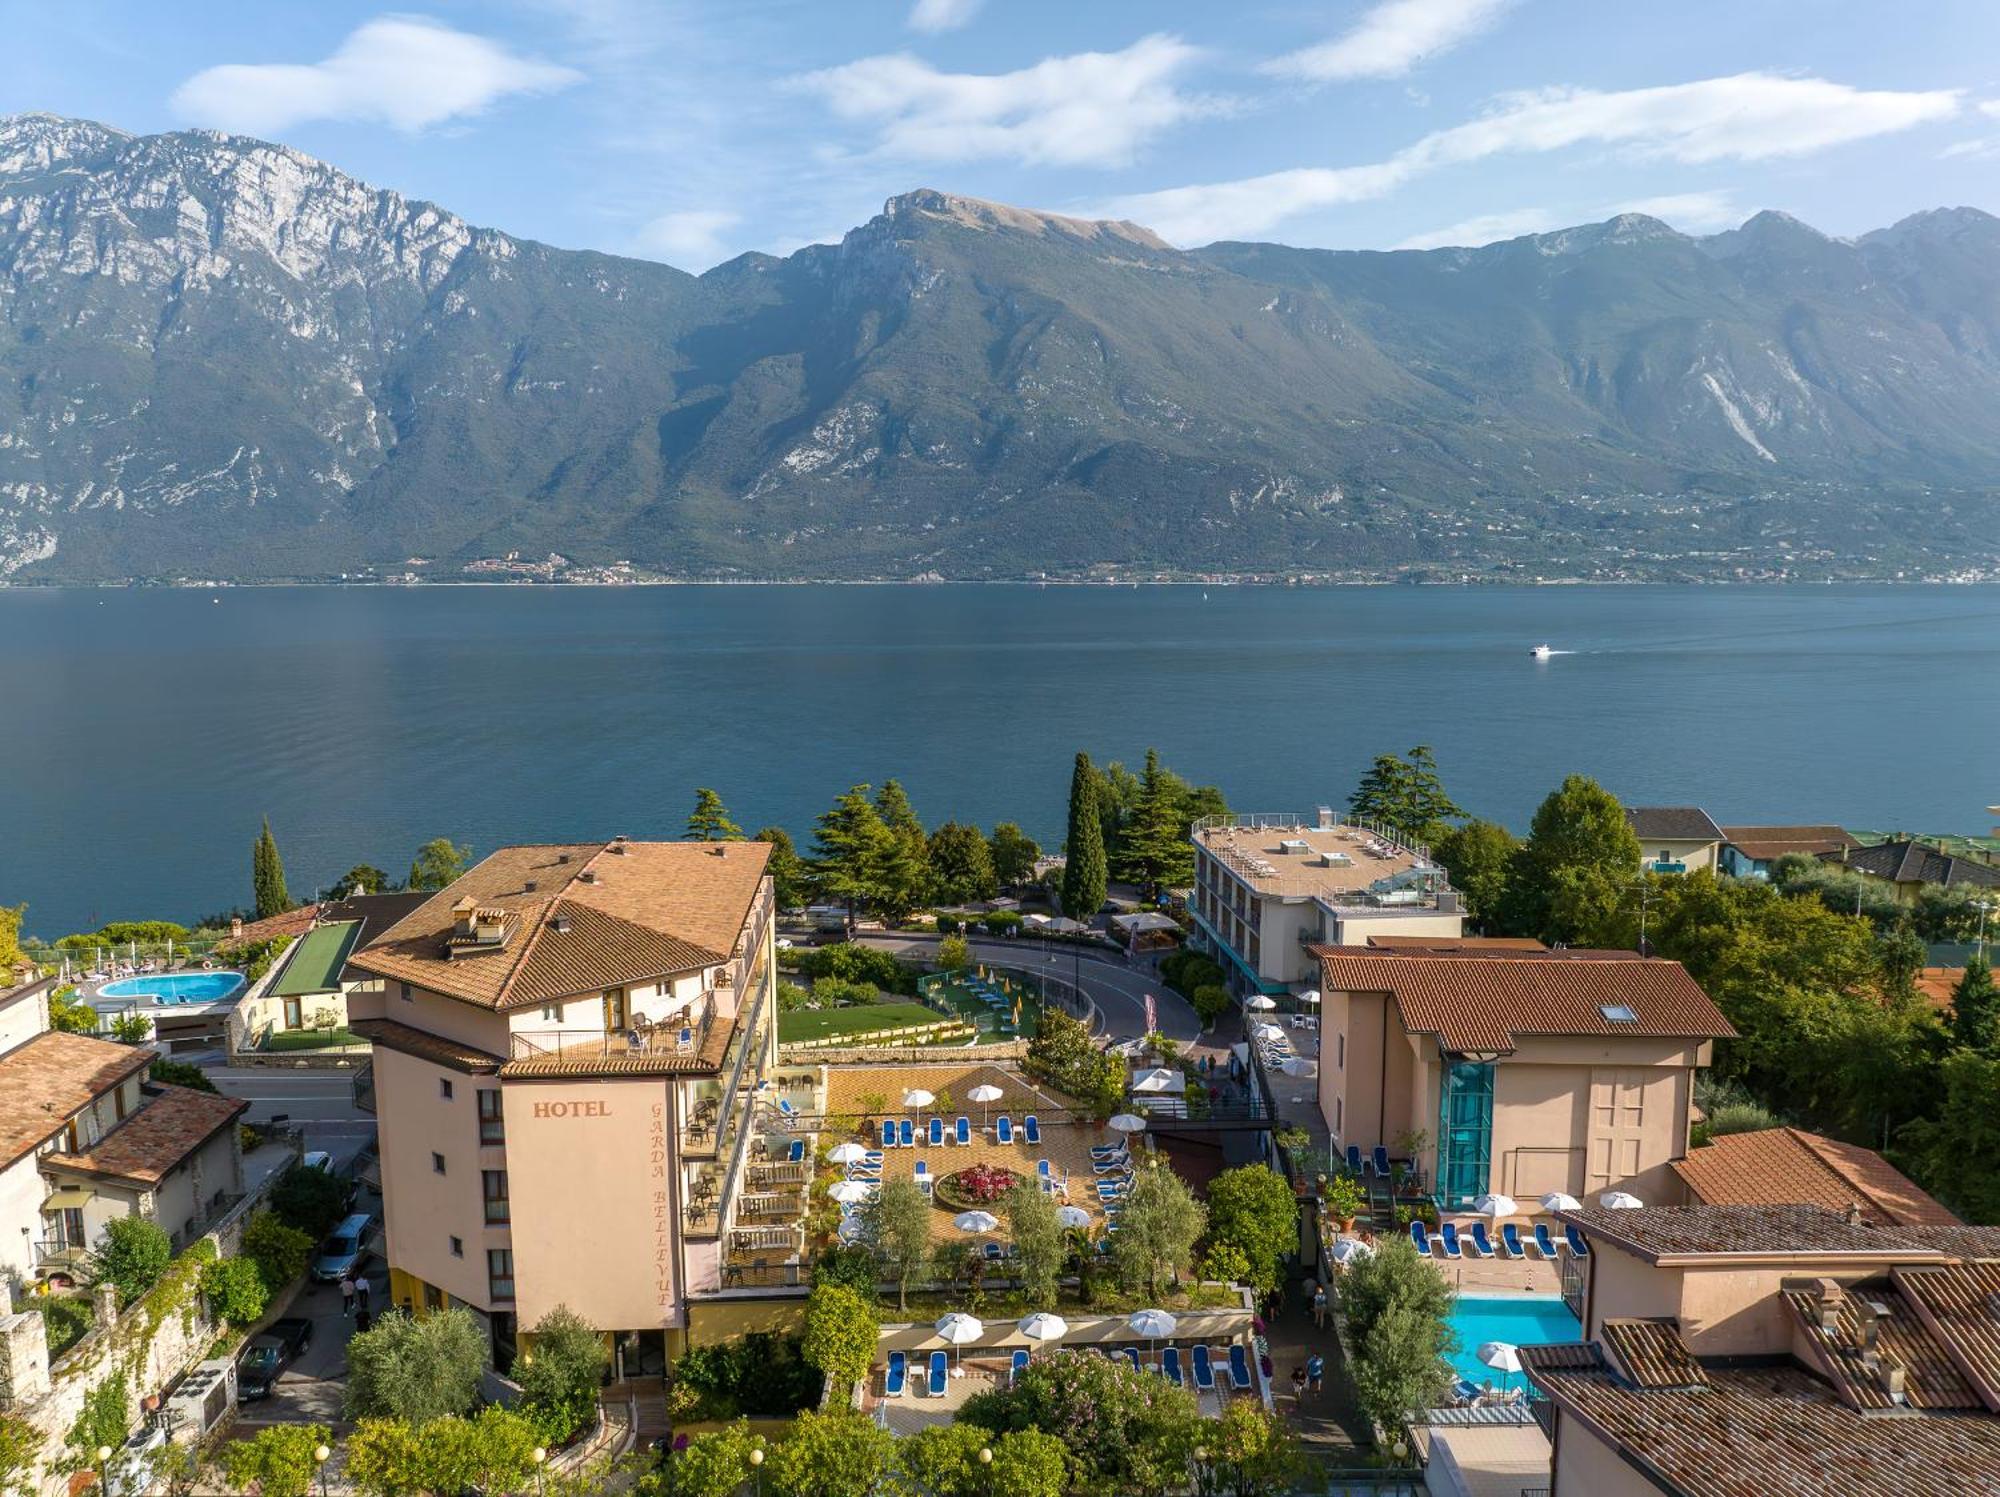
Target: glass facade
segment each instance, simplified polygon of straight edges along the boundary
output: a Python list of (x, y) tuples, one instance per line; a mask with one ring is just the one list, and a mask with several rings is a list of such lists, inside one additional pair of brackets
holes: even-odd
[(1464, 1208), (1487, 1190), (1490, 1161), (1495, 1067), (1490, 1063), (1446, 1061), (1440, 1108), (1438, 1197), (1441, 1208)]

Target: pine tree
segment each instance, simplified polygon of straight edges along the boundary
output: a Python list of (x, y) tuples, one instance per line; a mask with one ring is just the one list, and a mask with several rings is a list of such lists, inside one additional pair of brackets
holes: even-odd
[(932, 880), (928, 842), (922, 824), (898, 780), (886, 780), (876, 797), (875, 807), (888, 836), (876, 873), (877, 897), (887, 914), (901, 916), (925, 902), (930, 894)]
[(1066, 863), (1061, 884), (1061, 902), (1064, 913), (1072, 919), (1087, 920), (1098, 912), (1106, 896), (1108, 880), (1102, 829), (1097, 802), (1097, 777), (1087, 753), (1081, 751), (1076, 755), (1069, 801), (1066, 846)]
[(1973, 954), (1953, 991), (1952, 1014), (1952, 1033), (1956, 1044), (1990, 1056), (2000, 1052), (2000, 989), (1996, 989), (1990, 963), (1983, 954)]
[(936, 897), (942, 901), (953, 903), (991, 898), (999, 889), (989, 845), (977, 827), (948, 820), (932, 833), (929, 840), (929, 856)]
[(730, 819), (727, 809), (718, 793), (709, 787), (697, 788), (695, 806), (688, 819), (687, 834), (690, 839), (701, 841), (741, 841), (745, 838), (741, 828)]
[(1121, 873), (1150, 892), (1169, 887), (1183, 887), (1193, 883), (1193, 852), (1185, 809), (1189, 796), (1185, 781), (1162, 765), (1156, 750), (1148, 749), (1138, 797), (1123, 834), (1119, 864)]
[(773, 882), (774, 897), (780, 909), (795, 908), (805, 903), (810, 894), (810, 876), (804, 861), (798, 853), (792, 838), (784, 828), (773, 825), (758, 829), (753, 840), (771, 844), (772, 850), (767, 867)]
[(266, 816), (259, 836), (253, 847), (253, 889), (256, 918), (263, 920), (294, 908), (287, 889), (282, 861)]
[(856, 904), (880, 898), (879, 875), (888, 853), (890, 833), (869, 796), (871, 787), (860, 783), (841, 795), (830, 809), (817, 819), (812, 857), (809, 866), (815, 882), (822, 894), (847, 902), (851, 919)]
[(1449, 819), (1465, 815), (1444, 790), (1430, 746), (1418, 745), (1402, 758), (1392, 755), (1377, 756), (1348, 801), (1350, 816), (1386, 826), (1406, 842), (1436, 845), (1449, 828)]

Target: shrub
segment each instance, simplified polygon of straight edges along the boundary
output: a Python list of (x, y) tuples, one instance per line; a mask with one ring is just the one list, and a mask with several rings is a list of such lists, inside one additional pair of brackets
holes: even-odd
[(564, 1305), (557, 1305), (532, 1327), (530, 1351), (518, 1362), (513, 1376), (524, 1392), (523, 1413), (533, 1421), (545, 1442), (557, 1445), (568, 1440), (593, 1419), (597, 1396), (608, 1357), (601, 1333)]
[(1062, 1356), (1037, 1359), (1008, 1388), (972, 1395), (961, 1409), (959, 1420), (1003, 1436), (1033, 1430), (1059, 1440), (1067, 1452), (1071, 1493), (1182, 1490), (1187, 1478), (1186, 1463), (1202, 1427), (1194, 1395), (1153, 1375), (1097, 1356)]
[(172, 1259), (172, 1247), (168, 1234), (154, 1222), (140, 1217), (128, 1216), (112, 1219), (104, 1229), (105, 1241), (95, 1254), (94, 1269), (96, 1280), (116, 1284), (122, 1303), (131, 1303), (159, 1281)]
[(79, 1459), (94, 1465), (96, 1450), (107, 1445), (116, 1451), (127, 1438), (131, 1423), (130, 1393), (127, 1375), (122, 1370), (103, 1380), (86, 1393), (78, 1417), (66, 1435), (66, 1443), (79, 1452)]
[(955, 934), (946, 936), (938, 943), (937, 964), (940, 969), (946, 971), (960, 971), (970, 966), (971, 959), (969, 946), (964, 937)]
[(348, 1184), (328, 1172), (293, 1163), (272, 1188), (268, 1198), (271, 1209), (282, 1222), (303, 1232), (315, 1241), (325, 1236), (346, 1214), (349, 1198)]
[(837, 1389), (848, 1389), (867, 1376), (874, 1358), (879, 1327), (871, 1296), (866, 1299), (849, 1288), (829, 1284), (816, 1287), (807, 1300), (801, 1349), (805, 1361), (820, 1371)]
[(688, 1348), (675, 1362), (670, 1394), (678, 1419), (732, 1419), (741, 1415), (756, 1417), (784, 1417), (818, 1404), (824, 1382), (819, 1372), (803, 1360), (799, 1339), (755, 1331), (731, 1341)]
[(189, 1089), (214, 1094), (218, 1090), (204, 1071), (198, 1066), (161, 1057), (152, 1061), (148, 1077), (155, 1082), (180, 1086)]
[(1241, 1250), (1250, 1272), (1245, 1282), (1267, 1294), (1279, 1281), (1279, 1261), (1299, 1248), (1297, 1200), (1289, 1183), (1264, 1164), (1251, 1164), (1224, 1171), (1210, 1182), (1207, 1194), (1211, 1242), (1231, 1244)]
[(895, 1437), (858, 1412), (844, 1408), (824, 1413), (804, 1412), (768, 1464), (771, 1489), (781, 1497), (871, 1497), (894, 1460)]
[(942, 935), (948, 936), (959, 933), (964, 927), (963, 923), (958, 916), (944, 912), (939, 912), (935, 917), (936, 930)]
[(934, 1187), (940, 1199), (951, 1205), (984, 1206), (995, 1203), (1020, 1183), (1020, 1177), (1016, 1173), (1001, 1166), (977, 1164), (941, 1178)]
[(256, 1261), (246, 1255), (213, 1260), (202, 1267), (199, 1286), (213, 1314), (239, 1328), (252, 1324), (264, 1313), (269, 1297), (262, 1271)]
[(1023, 916), (1013, 911), (1003, 910), (991, 912), (984, 916), (981, 922), (988, 933), (997, 936), (1006, 936), (1016, 933), (1024, 924)]
[(374, 1326), (348, 1340), (347, 1418), (392, 1417), (420, 1426), (432, 1419), (465, 1414), (474, 1406), (487, 1358), (487, 1341), (472, 1313), (456, 1306), (418, 1320), (401, 1313), (385, 1314)]
[(867, 1301), (873, 1302), (879, 1285), (880, 1268), (872, 1251), (861, 1244), (837, 1245), (821, 1253), (813, 1263), (813, 1286), (836, 1285), (851, 1290)]
[(1204, 1028), (1211, 1028), (1232, 1006), (1231, 996), (1227, 987), (1221, 984), (1205, 984), (1193, 990), (1190, 1001)]
[(761, 1438), (752, 1435), (747, 1425), (740, 1421), (694, 1437), (668, 1458), (672, 1468), (642, 1479), (638, 1489), (644, 1497), (734, 1497), (752, 1474), (751, 1452), (761, 1446)]
[(82, 1338), (91, 1328), (94, 1317), (90, 1302), (86, 1297), (49, 1295), (33, 1297), (27, 1301), (27, 1307), (41, 1314), (45, 1322), (45, 1334), (51, 1363)]
[(263, 1429), (253, 1438), (224, 1445), (218, 1462), (231, 1486), (241, 1492), (255, 1485), (259, 1497), (308, 1497), (317, 1468), (312, 1452), (330, 1439), (326, 1427), (316, 1425), (276, 1425)]
[(246, 1228), (242, 1242), (244, 1255), (255, 1262), (268, 1292), (274, 1294), (303, 1274), (311, 1256), (313, 1239), (304, 1232), (287, 1225), (271, 1210), (257, 1212)]

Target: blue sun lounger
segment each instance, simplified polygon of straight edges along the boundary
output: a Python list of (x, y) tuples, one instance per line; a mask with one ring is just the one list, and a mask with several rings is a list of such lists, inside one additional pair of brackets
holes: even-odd
[(1140, 1355), (1136, 1348), (1128, 1347), (1120, 1348), (1119, 1355), (1125, 1358), (1131, 1370), (1135, 1372), (1143, 1370)]
[(1501, 1226), (1501, 1240), (1505, 1256), (1511, 1259), (1525, 1259), (1527, 1255), (1520, 1241), (1516, 1224), (1510, 1222)]
[(1374, 1146), (1372, 1155), (1375, 1173), (1379, 1178), (1388, 1179), (1393, 1174), (1390, 1159), (1386, 1146), (1378, 1145)]
[(1014, 1131), (1012, 1121), (1010, 1117), (1004, 1115), (997, 1119), (995, 1126), (997, 1141), (1003, 1144), (1011, 1144), (1014, 1139)]
[(1485, 1224), (1481, 1222), (1475, 1222), (1469, 1226), (1469, 1240), (1472, 1250), (1480, 1258), (1494, 1258), (1496, 1254), (1487, 1234)]
[(1197, 1390), (1206, 1392), (1215, 1390), (1215, 1381), (1211, 1349), (1205, 1344), (1197, 1344), (1192, 1349), (1191, 1358), (1193, 1381)]
[(928, 1368), (928, 1393), (934, 1397), (943, 1396), (946, 1390), (948, 1371), (948, 1360), (946, 1351), (938, 1350), (931, 1353)]
[(907, 1373), (907, 1358), (905, 1352), (898, 1350), (889, 1353), (884, 1385), (884, 1395), (888, 1397), (900, 1396), (905, 1392)]
[(1363, 1158), (1359, 1145), (1350, 1144), (1346, 1146), (1345, 1155), (1348, 1170), (1357, 1177), (1363, 1173)]
[(1029, 1367), (1030, 1355), (1026, 1349), (1015, 1349), (1012, 1354), (1010, 1365), (1009, 1379), (1010, 1383)]
[(1454, 1223), (1446, 1222), (1441, 1225), (1440, 1232), (1444, 1256), (1449, 1259), (1458, 1260), (1464, 1256), (1459, 1242)]
[(793, 1139), (787, 1153), (788, 1162), (802, 1162), (805, 1158), (805, 1139)]
[(1185, 1387), (1185, 1381), (1179, 1348), (1170, 1344), (1163, 1351), (1161, 1369), (1164, 1375), (1177, 1387)]
[(1564, 1229), (1565, 1238), (1572, 1254), (1579, 1258), (1588, 1256), (1590, 1252), (1588, 1245), (1574, 1225), (1565, 1224)]
[(1413, 1218), (1409, 1224), (1409, 1233), (1411, 1241), (1422, 1256), (1435, 1256), (1424, 1222)]
[(896, 1147), (896, 1128), (893, 1120), (884, 1119), (879, 1121), (878, 1126), (879, 1149), (886, 1150)]
[(961, 1116), (956, 1119), (955, 1132), (955, 1141), (958, 1146), (968, 1146), (971, 1141), (969, 1118), (965, 1116)]
[(1240, 1342), (1230, 1343), (1228, 1357), (1231, 1386), (1238, 1391), (1250, 1391), (1253, 1387), (1247, 1351)]
[(1534, 1227), (1533, 1236), (1535, 1244), (1544, 1259), (1551, 1262), (1557, 1259), (1558, 1251), (1551, 1237), (1547, 1223), (1537, 1222)]
[(928, 1144), (933, 1147), (942, 1147), (945, 1143), (945, 1124), (941, 1118), (934, 1117), (929, 1120), (927, 1131)]
[(1032, 1146), (1039, 1146), (1041, 1140), (1038, 1119), (1035, 1115), (1030, 1114), (1025, 1116), (1023, 1123), (1023, 1130), (1028, 1144)]
[(912, 1120), (906, 1118), (899, 1121), (898, 1126), (898, 1146), (904, 1148), (913, 1147), (915, 1142), (914, 1129)]

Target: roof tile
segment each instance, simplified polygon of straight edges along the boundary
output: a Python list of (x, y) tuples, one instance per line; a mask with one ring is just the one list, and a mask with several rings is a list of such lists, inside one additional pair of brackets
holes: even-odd
[(1873, 1151), (1788, 1127), (1719, 1136), (1672, 1165), (1700, 1205), (1814, 1205), (1841, 1212), (1856, 1202), (1873, 1223), (1892, 1225), (1914, 1223), (1957, 1224), (1958, 1218)]
[(52, 1152), (42, 1160), (46, 1166), (117, 1177), (153, 1186), (249, 1107), (248, 1101), (163, 1083), (148, 1090), (157, 1092), (135, 1113), (105, 1135), (94, 1146), (78, 1153)]
[(146, 1069), (158, 1053), (146, 1047), (137, 1048), (59, 1030), (40, 1034), (0, 1057), (0, 1168), (15, 1161), (58, 1132), (67, 1120), (130, 1076)]

